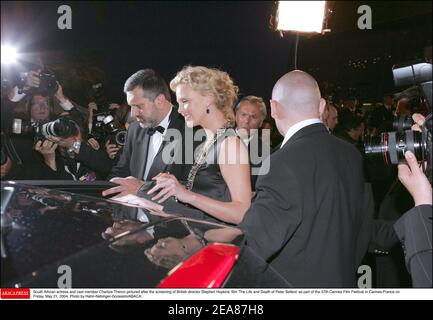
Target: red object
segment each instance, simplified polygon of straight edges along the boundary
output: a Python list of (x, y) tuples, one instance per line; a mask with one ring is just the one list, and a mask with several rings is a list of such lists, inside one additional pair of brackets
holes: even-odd
[(220, 288), (226, 278), (231, 271), (233, 266), (239, 257), (239, 247), (233, 245), (221, 244), (209, 244), (186, 261), (173, 269), (169, 274), (158, 286), (158, 288)]
[(30, 289), (28, 288), (1, 288), (1, 299), (30, 299)]

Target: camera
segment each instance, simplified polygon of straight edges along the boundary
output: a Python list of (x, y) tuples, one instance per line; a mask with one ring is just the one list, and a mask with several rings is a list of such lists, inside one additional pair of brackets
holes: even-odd
[(124, 146), (126, 140), (126, 136), (127, 132), (128, 131), (117, 128), (114, 124), (114, 118), (112, 115), (108, 115), (108, 116), (104, 118), (103, 123), (105, 124), (106, 132), (106, 136), (107, 138), (110, 142), (110, 144), (116, 144), (120, 146)]
[(423, 167), (424, 171), (431, 182), (431, 168), (432, 156), (431, 152), (432, 144), (432, 116), (431, 111), (432, 89), (432, 65), (428, 63), (418, 63), (420, 64), (409, 65), (393, 68), (394, 83), (397, 85), (417, 85), (427, 103), (430, 113), (426, 118), (424, 123), (421, 127), (421, 132), (410, 130), (414, 123), (411, 118), (402, 116), (396, 119), (393, 124), (394, 132), (385, 132), (378, 136), (365, 138), (364, 147), (366, 156), (371, 159), (381, 161), (388, 165), (401, 163), (406, 161), (404, 155), (406, 151), (410, 151), (415, 155), (419, 162), (423, 164), (427, 161), (427, 167)]
[(110, 122), (110, 120), (105, 118), (112, 116), (110, 112), (106, 97), (104, 88), (101, 82), (96, 84), (92, 85), (92, 97), (98, 108), (97, 112), (93, 114), (92, 125), (92, 135), (100, 144), (104, 144), (106, 140), (110, 130), (109, 129), (107, 133), (107, 129), (106, 124)]
[(38, 122), (32, 123), (25, 122), (21, 119), (14, 119), (12, 129), (12, 133), (18, 135), (28, 135), (33, 137), (35, 142), (39, 140), (44, 140), (48, 136), (52, 136), (60, 138), (68, 138), (73, 136), (77, 134), (78, 132), (77, 124), (73, 121), (67, 118), (62, 117), (56, 120), (46, 123), (42, 124)]
[(43, 69), (39, 74), (40, 83), (38, 88), (37, 91), (42, 94), (51, 95), (55, 94), (58, 90), (58, 86), (57, 81), (55, 75), (52, 71), (48, 69)]
[(426, 160), (426, 156), (429, 151), (427, 147), (427, 133), (421, 132), (407, 130), (405, 131), (387, 132), (383, 133), (379, 136), (367, 137), (364, 145), (366, 154), (369, 158), (383, 161), (386, 165), (394, 164), (398, 164), (405, 161), (404, 153), (407, 151), (411, 151), (420, 162)]
[[(56, 93), (58, 89), (58, 84), (54, 72), (47, 68), (45, 68), (37, 75), (40, 79), (39, 88), (33, 88), (33, 94), (40, 94), (44, 96), (52, 95)], [(28, 75), (28, 71), (20, 74), (20, 78), (19, 82), (17, 86), (21, 89), (24, 87), (26, 79)]]
[(112, 144), (116, 144), (122, 147), (125, 143), (126, 137), (126, 130), (121, 129), (116, 127), (114, 123), (114, 111), (109, 111), (109, 105), (107, 101), (104, 88), (100, 82), (96, 84), (92, 85), (92, 97), (98, 108), (97, 113), (93, 114), (92, 136), (101, 144), (105, 144), (107, 140)]

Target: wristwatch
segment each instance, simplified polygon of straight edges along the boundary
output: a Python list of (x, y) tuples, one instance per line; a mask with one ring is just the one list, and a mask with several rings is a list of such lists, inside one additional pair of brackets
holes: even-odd
[(80, 149), (81, 143), (81, 141), (75, 141), (72, 145), (68, 150), (68, 153), (72, 154), (71, 155), (75, 153), (76, 154), (78, 154)]

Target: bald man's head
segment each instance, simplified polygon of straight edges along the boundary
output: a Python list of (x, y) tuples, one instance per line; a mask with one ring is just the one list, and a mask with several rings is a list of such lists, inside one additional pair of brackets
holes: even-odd
[(319, 104), (321, 97), (319, 87), (315, 79), (307, 73), (299, 70), (295, 70), (286, 74), (278, 80), (273, 89), (272, 95), (272, 99), (278, 102), (283, 108), (287, 115), (295, 114), (300, 116), (304, 116), (308, 118), (319, 116)]

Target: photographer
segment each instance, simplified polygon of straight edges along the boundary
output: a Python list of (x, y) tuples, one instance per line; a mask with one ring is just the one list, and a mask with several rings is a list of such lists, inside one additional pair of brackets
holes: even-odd
[[(98, 141), (93, 135), (89, 135), (88, 139), (84, 139), (82, 135), (73, 139), (62, 139), (51, 137), (50, 140), (55, 142), (64, 148), (71, 151), (70, 153), (73, 157), (75, 161), (83, 164), (95, 172), (98, 179), (105, 179), (106, 177), (117, 160), (120, 148), (122, 147), (117, 144), (112, 142), (110, 136), (101, 136), (102, 140)], [(88, 124), (90, 132), (92, 132), (92, 128), (94, 112), (98, 110), (97, 104), (94, 101), (88, 104), (89, 115)], [(117, 104), (113, 103), (109, 105), (109, 110), (115, 110), (115, 115), (125, 108), (123, 108)], [(117, 123), (116, 128), (121, 126), (119, 116), (113, 119)], [(105, 148), (101, 148), (101, 144), (106, 146)]]
[[(64, 96), (62, 88), (60, 84), (56, 81), (56, 90), (52, 96), (43, 89), (37, 87), (40, 83), (36, 82), (39, 78), (34, 76), (34, 71), (27, 78), (32, 84), (33, 91), (25, 99), (18, 103), (10, 101), (12, 95), (8, 95), (9, 100), (7, 108), (15, 113), (13, 121), (9, 120), (12, 124), (12, 128), (8, 126), (4, 126), (5, 138), (8, 142), (9, 150), (8, 154), (13, 154), (11, 161), (11, 168), (6, 176), (5, 169), (2, 173), (2, 178), (9, 179), (60, 179), (58, 172), (52, 168), (57, 168), (56, 162), (55, 151), (57, 146), (46, 140), (41, 133), (41, 129), (49, 124), (51, 120), (56, 119), (53, 111), (53, 102), (57, 101), (62, 108), (64, 113), (74, 118), (76, 122), (82, 122), (83, 118), (81, 112)], [(21, 94), (22, 99), (26, 94)]]
[[(101, 166), (108, 158), (108, 157), (103, 150), (97, 150), (88, 142), (87, 138), (86, 129), (74, 122), (71, 117), (65, 116), (64, 119), (73, 123), (76, 128), (76, 133), (62, 137), (63, 136), (48, 136), (47, 139), (59, 146), (59, 153), (60, 157), (59, 161), (59, 165), (51, 169), (63, 171), (62, 176), (65, 176), (65, 172), (76, 181), (89, 181), (100, 180), (104, 178), (106, 174), (106, 172), (100, 170)], [(107, 171), (112, 167), (109, 165)]]
[[(124, 103), (120, 105), (116, 103), (110, 103), (108, 106), (108, 112), (106, 112), (105, 119), (112, 120), (109, 122), (104, 124), (103, 128), (98, 127), (98, 132), (92, 135), (93, 124), (98, 121), (93, 117), (97, 115), (98, 109), (96, 102), (90, 102), (88, 105), (89, 117), (88, 121), (89, 131), (93, 137), (87, 141), (97, 150), (100, 148), (100, 145), (105, 145), (105, 149), (107, 154), (110, 159), (114, 160), (112, 164), (116, 163), (120, 155), (119, 151), (122, 149), (124, 142), (121, 138), (126, 138), (126, 132), (132, 119), (130, 116), (130, 107), (128, 104)], [(98, 137), (99, 141), (95, 138), (93, 136)], [(122, 141), (115, 141), (120, 139)]]
[(56, 98), (52, 100), (52, 108), (51, 112), (56, 115), (58, 115), (65, 111), (75, 110), (83, 120), (87, 118), (87, 110), (73, 102), (63, 95), (63, 89), (52, 71), (48, 69), (40, 62), (32, 68), (35, 69), (25, 73), (19, 83), (8, 92), (8, 97), (11, 102), (17, 103), (21, 101), (26, 97), (31, 99), (33, 96), (38, 95), (45, 97)]
[(49, 137), (50, 141), (55, 142), (64, 149), (68, 151), (69, 158), (78, 164), (79, 163), (84, 165), (96, 173), (96, 179), (104, 179), (106, 175), (110, 172), (112, 165), (112, 160), (108, 156), (105, 150), (100, 149), (96, 150), (89, 140), (85, 139), (82, 134), (75, 137), (65, 139), (54, 137)]
[[(398, 177), (401, 182), (409, 192), (414, 200), (415, 206), (404, 214), (394, 225), (394, 228), (398, 237), (402, 243), (404, 249), (406, 264), (407, 268), (411, 275), (413, 287), (432, 287), (432, 187), (419, 165), (415, 156), (412, 152), (408, 151), (404, 155), (408, 164), (398, 164)], [(418, 126), (422, 126), (425, 120), (423, 116), (419, 114), (413, 114), (413, 120), (417, 123), (412, 129), (420, 131)]]
[[(123, 146), (126, 138), (127, 118), (130, 108), (127, 104), (108, 103), (103, 85), (100, 82), (92, 86), (92, 100), (88, 105), (88, 116), (86, 124), (89, 134), (87, 141), (72, 141), (63, 141), (62, 145), (67, 148), (72, 148), (76, 160), (81, 162), (96, 171), (103, 180), (110, 172), (112, 167), (117, 161)], [(75, 148), (71, 145), (75, 142)]]
[(9, 91), (8, 96), (9, 100), (13, 102), (18, 102), (21, 100), (26, 96), (26, 92), (33, 89), (34, 88), (38, 88), (40, 84), (40, 80), (38, 75), (38, 71), (29, 71), (22, 84), (22, 88), (21, 89), (16, 86)]

